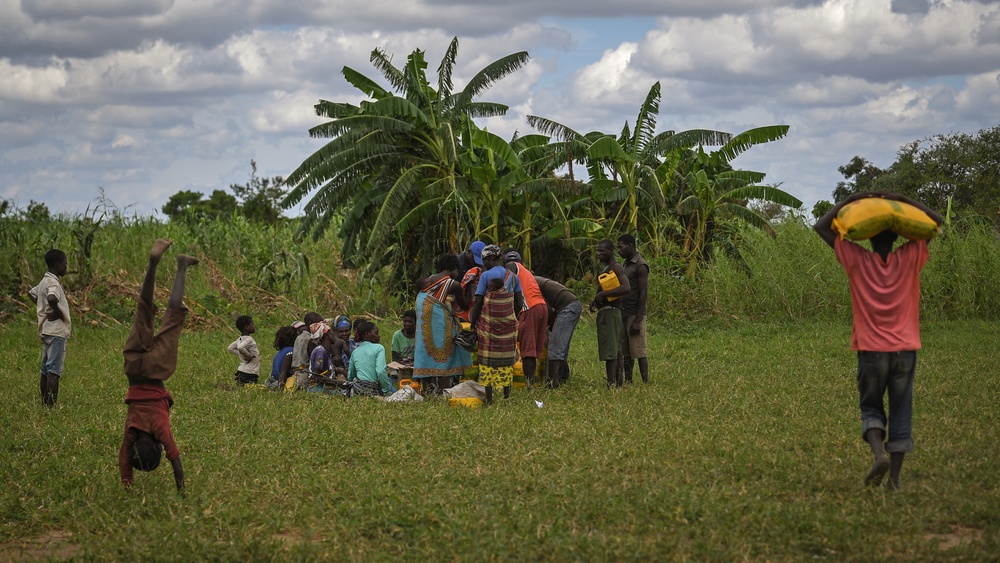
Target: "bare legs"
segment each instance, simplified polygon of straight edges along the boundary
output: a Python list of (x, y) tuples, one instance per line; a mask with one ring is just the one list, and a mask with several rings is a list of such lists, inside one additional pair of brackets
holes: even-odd
[(168, 239), (157, 239), (154, 243), (150, 253), (149, 261), (146, 273), (139, 292), (139, 296), (142, 301), (147, 304), (152, 305), (153, 301), (155, 285), (155, 276), (157, 267), (163, 255), (173, 242)]
[[(890, 461), (886, 454), (883, 443), (883, 431), (873, 427), (866, 432), (865, 437), (871, 448), (874, 458), (873, 464), (869, 472), (866, 476), (864, 482), (866, 486), (876, 486), (880, 485), (884, 475), (890, 468)], [(900, 466), (902, 457), (900, 454)], [(898, 470), (897, 472), (897, 484), (898, 482)]]
[(177, 269), (170, 295), (168, 299), (168, 307), (175, 309), (183, 309), (183, 298), (186, 274), (186, 269), (190, 266), (198, 265), (198, 259), (185, 255), (178, 255), (177, 260)]
[(523, 372), (525, 379), (526, 387), (531, 389), (534, 385), (536, 372), (537, 360), (535, 357), (522, 357), (522, 364)]
[(607, 383), (608, 389), (614, 386), (623, 387), (625, 382), (624, 377), (624, 363), (622, 358), (617, 358), (619, 359), (605, 361)]
[[(156, 270), (166, 250), (172, 245), (172, 241), (168, 239), (157, 239), (151, 248), (147, 270), (138, 295), (142, 301), (151, 305), (153, 302)], [(198, 264), (198, 259), (185, 255), (177, 255), (177, 269), (167, 304), (168, 308), (183, 309), (183, 295), (187, 268)]]
[(625, 383), (632, 383), (633, 379), (633, 368), (635, 363), (638, 363), (640, 375), (644, 383), (649, 383), (648, 361), (646, 357), (635, 359), (626, 356), (624, 363), (625, 377)]
[(899, 478), (905, 455), (905, 452), (893, 452), (889, 454), (889, 478), (888, 487), (892, 490), (896, 490), (900, 489)]
[(52, 374), (43, 374), (41, 377), (42, 402), (43, 406), (51, 408), (55, 406), (58, 395), (60, 375)]

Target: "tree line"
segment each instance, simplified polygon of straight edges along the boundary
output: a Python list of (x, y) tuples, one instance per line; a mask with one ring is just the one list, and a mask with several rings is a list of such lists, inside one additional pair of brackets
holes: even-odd
[[(283, 220), (280, 213), (308, 199), (297, 222), (297, 237), (318, 239), (330, 230), (338, 235), (343, 266), (372, 274), (384, 269), (388, 288), (398, 291), (429, 270), (436, 255), (465, 248), (475, 239), (518, 247), (533, 270), (559, 278), (580, 278), (595, 267), (590, 250), (597, 240), (634, 232), (646, 254), (657, 259), (658, 266), (693, 281), (719, 251), (743, 265), (741, 225), (749, 225), (773, 235), (772, 221), (802, 206), (800, 199), (765, 181), (764, 173), (732, 168), (732, 160), (755, 145), (780, 140), (788, 134), (788, 125), (763, 126), (735, 134), (718, 130), (656, 131), (661, 95), (660, 83), (652, 84), (633, 121), (626, 121), (619, 132), (578, 132), (570, 126), (534, 114), (526, 119), (530, 132), (504, 139), (478, 124), (477, 119), (505, 115), (508, 106), (480, 99), (493, 84), (518, 71), (530, 59), (526, 52), (513, 53), (484, 66), (458, 91), (452, 80), (460, 43), (452, 39), (433, 77), (422, 49), (412, 51), (401, 66), (393, 65), (391, 54), (377, 47), (369, 57), (382, 82), (346, 66), (340, 74), (367, 99), (357, 104), (320, 100), (314, 111), (328, 120), (309, 130), (310, 136), (329, 140), (286, 177), (259, 178), (252, 160), (250, 181), (204, 196), (186, 190), (173, 195), (162, 210), (173, 222), (242, 215), (252, 221), (272, 225)], [(973, 134), (944, 135), (903, 145), (894, 164), (883, 170), (858, 155), (838, 170), (846, 177), (833, 191), (834, 202), (856, 191), (882, 190), (908, 194), (952, 215), (999, 220), (1000, 126)], [(821, 200), (811, 210), (820, 217), (833, 203)]]
[(290, 191), (281, 204), (289, 208), (309, 196), (300, 225), (301, 236), (316, 236), (335, 226), (342, 240), (344, 265), (369, 269), (391, 266), (390, 287), (401, 287), (428, 270), (436, 254), (464, 248), (475, 239), (518, 247), (534, 269), (558, 276), (576, 276), (593, 265), (589, 250), (597, 240), (624, 232), (635, 233), (647, 253), (666, 257), (675, 271), (694, 278), (700, 265), (712, 257), (714, 247), (728, 248), (737, 244), (733, 221), (743, 221), (769, 231), (768, 219), (746, 203), (757, 200), (798, 208), (802, 202), (775, 186), (763, 184), (764, 173), (733, 169), (732, 159), (757, 144), (781, 139), (789, 132), (786, 125), (765, 126), (737, 134), (710, 130), (655, 132), (661, 94), (659, 82), (652, 85), (633, 123), (626, 122), (619, 133), (582, 132), (538, 115), (527, 117), (533, 132), (504, 139), (476, 123), (477, 119), (505, 115), (508, 106), (479, 99), (490, 86), (520, 69), (530, 59), (525, 51), (507, 55), (481, 68), (460, 91), (455, 88), (452, 76), (458, 53), (458, 38), (451, 42), (433, 77), (428, 75), (425, 53), (417, 48), (398, 67), (390, 54), (380, 48), (372, 51), (370, 61), (381, 76), (382, 83), (348, 66), (341, 75), (367, 98), (358, 104), (320, 100), (314, 110), (327, 121), (309, 130), (312, 137), (331, 139), (284, 179)]

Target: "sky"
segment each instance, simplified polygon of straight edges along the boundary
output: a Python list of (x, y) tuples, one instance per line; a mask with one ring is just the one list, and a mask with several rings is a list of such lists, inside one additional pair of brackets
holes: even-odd
[(31, 200), (45, 203), (53, 213), (81, 213), (102, 195), (126, 213), (163, 216), (160, 209), (171, 195), (184, 189), (207, 193), (249, 181), (251, 158), (260, 177), (286, 176), (325, 142), (308, 136), (308, 129), (323, 122), (312, 110), (318, 100), (358, 103), (364, 98), (340, 73), (346, 65), (386, 84), (368, 61), (373, 48), (386, 50), (400, 66), (415, 48), (425, 50), (432, 77), (452, 37), (460, 38), (455, 80), (458, 89), (482, 67), (509, 53), (528, 51), (529, 63), (488, 90), (480, 99), (510, 105), (507, 115), (480, 122), (501, 137), (533, 133), (525, 116), (540, 115), (581, 131), (619, 132), (626, 121), (632, 124), (650, 87), (659, 80), (663, 93), (656, 131), (704, 128), (737, 133), (760, 126), (788, 124), (788, 137), (752, 148), (734, 161), (735, 167), (766, 172), (765, 183), (778, 185), (810, 206), (830, 197), (841, 176), (837, 169), (859, 154), (881, 168), (892, 164), (901, 145), (941, 134), (971, 133), (1000, 124), (1000, 0), (505, 0), (313, 0), (0, 0), (0, 196), (25, 209)]

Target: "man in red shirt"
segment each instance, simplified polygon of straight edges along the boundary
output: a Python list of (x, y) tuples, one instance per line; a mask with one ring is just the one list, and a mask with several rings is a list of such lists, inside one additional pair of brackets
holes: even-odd
[[(865, 197), (880, 197), (907, 203), (922, 210), (940, 226), (943, 217), (922, 204), (898, 194), (867, 193), (852, 195), (835, 206), (815, 224), (814, 229), (834, 250), (848, 277), (853, 315), (851, 349), (857, 352), (858, 360), (857, 378), (863, 437), (870, 445), (874, 458), (873, 464), (864, 481), (866, 485), (879, 485), (888, 470), (890, 488), (899, 489), (899, 477), (905, 454), (913, 450), (912, 427), (912, 394), (917, 350), (921, 347), (919, 331), (919, 275), (928, 258), (927, 241), (909, 241), (893, 251), (898, 234), (890, 230), (883, 231), (870, 239), (872, 251), (839, 236), (832, 228), (832, 222), (844, 205)], [(883, 397), (888, 394), (889, 412), (886, 418)]]
[(187, 267), (198, 264), (198, 259), (183, 255), (177, 256), (177, 270), (160, 329), (154, 334), (154, 319), (157, 309), (153, 302), (156, 269), (164, 253), (173, 241), (158, 238), (152, 247), (145, 277), (140, 289), (133, 326), (124, 348), (124, 370), (130, 384), (125, 400), (128, 406), (122, 443), (119, 453), (119, 466), (122, 483), (129, 488), (133, 483), (133, 468), (150, 472), (159, 465), (163, 449), (171, 463), (178, 492), (183, 492), (184, 476), (179, 453), (170, 428), (169, 411), (174, 401), (163, 384), (176, 370), (180, 332), (188, 310), (182, 302)]
[(522, 360), (522, 365), (526, 384), (529, 388), (533, 387), (537, 366), (537, 359), (545, 349), (547, 343), (548, 307), (533, 274), (521, 263), (522, 257), (516, 250), (508, 249), (504, 257), (507, 269), (516, 274), (521, 284), (525, 311), (518, 311), (518, 344)]

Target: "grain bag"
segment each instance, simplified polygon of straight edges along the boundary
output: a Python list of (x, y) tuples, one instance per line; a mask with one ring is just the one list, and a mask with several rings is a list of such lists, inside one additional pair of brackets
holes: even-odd
[(923, 211), (909, 204), (899, 201), (875, 197), (857, 200), (842, 207), (832, 222), (831, 228), (843, 238), (854, 240), (866, 240), (885, 230), (891, 230), (903, 237), (912, 240), (929, 240), (935, 237), (939, 231), (938, 225)]

